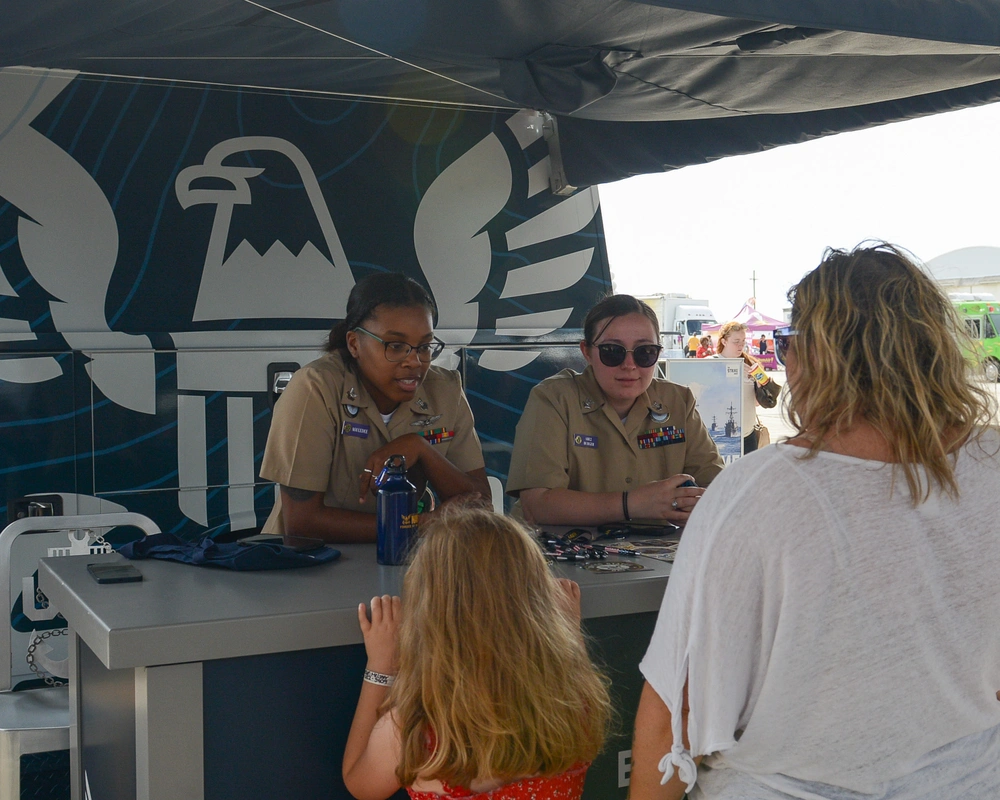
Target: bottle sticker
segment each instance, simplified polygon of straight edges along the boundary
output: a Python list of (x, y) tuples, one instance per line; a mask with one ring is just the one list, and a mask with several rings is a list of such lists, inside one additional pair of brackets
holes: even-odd
[(639, 435), (637, 438), (638, 445), (640, 449), (648, 449), (673, 444), (685, 442), (685, 429), (672, 426), (663, 426), (665, 427), (651, 429)]
[(573, 438), (573, 442), (575, 446), (597, 449), (598, 445), (598, 440), (596, 436), (579, 434), (575, 434)]
[(353, 436), (359, 438), (368, 438), (370, 431), (370, 425), (353, 422), (349, 420), (345, 420), (342, 425), (341, 434), (347, 436)]

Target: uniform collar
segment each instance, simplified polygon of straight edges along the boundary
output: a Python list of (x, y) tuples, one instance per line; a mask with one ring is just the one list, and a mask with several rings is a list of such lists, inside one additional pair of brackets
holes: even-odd
[[(381, 415), (363, 382), (355, 364), (347, 364), (340, 353), (335, 353), (334, 358), (339, 359), (344, 365), (344, 381), (340, 401), (342, 405), (368, 409), (370, 407), (373, 414)], [(420, 385), (413, 399), (407, 404), (401, 404), (393, 413), (393, 420), (404, 407), (414, 416), (421, 417), (432, 416), (436, 414), (433, 403), (426, 393), (426, 375), (424, 380)]]
[(589, 364), (580, 375), (579, 381), (580, 385), (579, 399), (582, 413), (587, 414), (595, 411), (603, 407), (607, 403), (606, 398), (596, 379), (592, 368)]
[[(607, 402), (606, 398), (596, 379), (592, 368), (589, 364), (580, 376), (581, 390), (579, 396), (582, 412), (586, 414), (603, 407)], [(650, 418), (656, 421), (665, 414), (669, 417), (669, 411), (660, 400), (651, 397), (648, 389), (638, 397), (628, 417), (631, 417), (636, 407), (645, 408)], [(615, 413), (611, 411), (611, 417)], [(662, 421), (666, 420), (665, 416)]]

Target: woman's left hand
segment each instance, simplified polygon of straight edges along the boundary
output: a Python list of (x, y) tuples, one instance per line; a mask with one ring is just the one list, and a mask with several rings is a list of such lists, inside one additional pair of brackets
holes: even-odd
[(359, 621), (366, 649), (368, 669), (387, 675), (395, 675), (397, 670), (398, 654), (398, 636), (401, 617), (401, 599), (397, 596), (384, 595), (371, 598), (371, 617), (370, 621), (364, 602), (360, 604), (358, 610)]
[(370, 493), (374, 493), (376, 489), (374, 482), (375, 478), (381, 471), (386, 460), (393, 455), (401, 455), (405, 457), (407, 470), (419, 463), (423, 450), (429, 446), (424, 438), (415, 433), (410, 433), (397, 438), (379, 448), (369, 456), (359, 477), (359, 502), (363, 504)]

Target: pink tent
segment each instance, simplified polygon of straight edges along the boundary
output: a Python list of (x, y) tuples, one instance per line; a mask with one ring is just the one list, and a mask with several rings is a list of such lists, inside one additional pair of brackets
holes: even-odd
[[(746, 303), (732, 319), (746, 325), (751, 332), (772, 331), (789, 323), (763, 314)], [(703, 333), (714, 333), (719, 331), (724, 323), (702, 325)]]

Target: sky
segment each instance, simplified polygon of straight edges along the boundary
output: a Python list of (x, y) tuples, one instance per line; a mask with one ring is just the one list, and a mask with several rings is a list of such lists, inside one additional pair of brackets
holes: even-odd
[(962, 247), (1000, 245), (1000, 107), (999, 103), (825, 138), (660, 174), (639, 176), (599, 187), (609, 261), (616, 291), (638, 295), (677, 292), (708, 300), (719, 321), (730, 319), (753, 294), (752, 274), (756, 272), (756, 309), (782, 319), (787, 289), (819, 262), (826, 246), (849, 248), (866, 239), (877, 238), (901, 245), (924, 261)]

